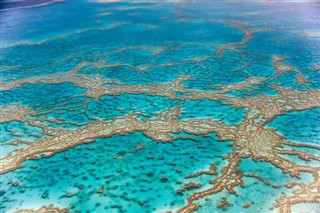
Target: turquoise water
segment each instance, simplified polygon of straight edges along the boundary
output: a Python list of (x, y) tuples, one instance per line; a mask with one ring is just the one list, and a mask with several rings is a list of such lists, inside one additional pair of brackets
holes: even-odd
[[(187, 205), (188, 199), (194, 192), (200, 192), (216, 186), (209, 181), (223, 176), (223, 171), (235, 158), (228, 161), (232, 152), (240, 152), (239, 148), (245, 150), (238, 130), (249, 118), (254, 109), (265, 108), (252, 100), (277, 97), (280, 93), (274, 86), (298, 92), (315, 92), (316, 104), (309, 106), (307, 95), (299, 95), (300, 100), (307, 99), (305, 106), (291, 111), (292, 107), (284, 107), (271, 118), (268, 114), (273, 105), (257, 112), (260, 116), (254, 121), (269, 119), (262, 128), (274, 131), (286, 141), (320, 147), (319, 67), (320, 63), (319, 4), (314, 2), (294, 3), (207, 1), (122, 1), (68, 0), (46, 4), (43, 0), (21, 1), (7, 1), (0, 3), (1, 42), (0, 47), (1, 73), (0, 110), (17, 103), (30, 110), (24, 118), (14, 118), (21, 112), (17, 108), (8, 120), (0, 121), (1, 168), (6, 166), (5, 159), (13, 153), (26, 151), (33, 144), (41, 144), (45, 139), (55, 138), (55, 132), (62, 131), (67, 137), (99, 121), (112, 123), (133, 113), (139, 122), (157, 121), (155, 135), (170, 125), (159, 119), (159, 115), (169, 109), (180, 109), (181, 113), (173, 119), (187, 125), (196, 120), (200, 123), (185, 131), (173, 125), (168, 133), (174, 140), (165, 142), (157, 140), (145, 130), (133, 127), (133, 131), (116, 132), (110, 136), (91, 137), (86, 141), (80, 141), (74, 136), (75, 145), (63, 150), (43, 149), (36, 154), (40, 156), (36, 161), (30, 156), (22, 161), (23, 166), (8, 172), (1, 172), (0, 212), (14, 212), (20, 209), (37, 209), (51, 204), (59, 208), (68, 208), (70, 212), (175, 212)], [(233, 187), (235, 193), (229, 193), (226, 188), (193, 202), (200, 207), (194, 212), (204, 213), (219, 212), (279, 212), (275, 201), (282, 196), (292, 196), (293, 188), (286, 187), (286, 183), (297, 182), (308, 185), (315, 180), (310, 172), (300, 171), (300, 177), (295, 177), (266, 157), (256, 160), (252, 151), (237, 162), (235, 174), (255, 174), (272, 184), (268, 186), (256, 178), (248, 176), (242, 176), (243, 186), (237, 185)], [(294, 163), (296, 167), (304, 166), (320, 172), (319, 149), (305, 146), (294, 146), (283, 143), (271, 149), (298, 151), (313, 155), (315, 159), (305, 160), (294, 154), (278, 154), (282, 158)], [(319, 212), (320, 206), (318, 202), (300, 202), (291, 206), (291, 212)], [(278, 76), (272, 56), (285, 56), (283, 63), (294, 68)], [(216, 166), (216, 174), (205, 174), (192, 178), (185, 177), (200, 171), (208, 171), (212, 163)], [(233, 85), (238, 85), (252, 78), (262, 80), (239, 89), (230, 89)], [(192, 182), (202, 184), (199, 188), (178, 192), (185, 184)], [(213, 128), (207, 132), (200, 130), (211, 125), (208, 121), (226, 125)], [(89, 95), (99, 83), (101, 95), (94, 97)], [(217, 207), (224, 197), (230, 203), (224, 207)], [(189, 77), (176, 86), (171, 83), (182, 77)], [(301, 74), (309, 81), (301, 84), (297, 79)], [(117, 130), (126, 130), (127, 119)], [(52, 151), (50, 158), (40, 155)], [(259, 138), (253, 138), (251, 143), (258, 143)], [(122, 92), (112, 94), (114, 88)], [(3, 116), (10, 113), (1, 111)], [(268, 137), (263, 145), (268, 144)], [(250, 207), (244, 207), (249, 202)]]
[[(50, 204), (53, 200), (57, 200), (56, 206), (66, 206), (75, 205), (76, 207), (73, 211), (104, 212), (117, 212), (121, 211), (134, 212), (152, 212), (165, 208), (171, 209), (183, 205), (184, 199), (188, 192), (178, 196), (176, 192), (185, 182), (184, 177), (213, 162), (218, 162), (218, 168), (224, 164), (220, 158), (230, 150), (229, 143), (218, 143), (215, 135), (204, 138), (196, 135), (198, 142), (181, 140), (159, 146), (139, 132), (125, 136), (116, 136), (106, 139), (99, 139), (94, 143), (77, 147), (43, 160), (26, 162), (24, 169), (18, 170), (16, 174), (5, 175), (2, 180), (4, 194), (2, 198), (8, 212), (20, 207), (17, 201), (24, 200), (29, 202), (22, 206), (31, 207), (39, 203), (43, 205)], [(12, 189), (11, 185), (7, 182), (19, 180), (21, 185)], [(144, 143), (145, 149), (138, 151), (134, 151), (138, 143)], [(206, 183), (209, 179), (204, 176), (197, 179), (198, 182)], [(68, 193), (76, 193), (75, 197), (68, 198), (64, 196)], [(163, 183), (159, 180), (164, 176), (168, 177), (168, 182)], [(97, 193), (100, 187), (104, 187), (105, 192), (101, 194)], [(202, 145), (208, 148), (193, 148)], [(83, 185), (83, 189), (79, 190), (78, 185)], [(41, 198), (43, 194), (47, 194), (47, 198)], [(122, 157), (119, 152), (126, 152)], [(88, 150), (89, 146), (95, 150)], [(139, 202), (146, 202), (141, 206)], [(66, 155), (70, 160), (66, 161)], [(34, 165), (38, 169), (32, 169)], [(180, 174), (175, 170), (181, 170)], [(177, 184), (178, 180), (182, 183)], [(21, 193), (24, 188), (25, 192)]]

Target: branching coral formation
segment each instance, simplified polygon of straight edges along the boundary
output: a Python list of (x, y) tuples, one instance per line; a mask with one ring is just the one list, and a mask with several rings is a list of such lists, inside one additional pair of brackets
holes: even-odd
[[(193, 193), (188, 199), (188, 204), (178, 212), (191, 212), (199, 208), (194, 202), (199, 199), (221, 191), (225, 189), (231, 193), (235, 193), (233, 187), (238, 186), (244, 186), (243, 178), (244, 174), (237, 169), (241, 159), (250, 157), (255, 160), (261, 160), (269, 162), (278, 167), (284, 172), (296, 177), (302, 172), (311, 172), (315, 181), (308, 185), (299, 185), (300, 189), (294, 191), (294, 195), (290, 197), (282, 197), (278, 199), (276, 205), (283, 212), (287, 212), (292, 204), (300, 202), (319, 202), (319, 168), (298, 165), (294, 162), (281, 157), (281, 154), (297, 155), (303, 159), (320, 161), (320, 157), (303, 151), (285, 150), (281, 148), (282, 145), (303, 146), (315, 149), (320, 149), (320, 147), (306, 144), (296, 144), (285, 139), (274, 130), (264, 127), (277, 116), (293, 111), (309, 109), (320, 106), (320, 94), (318, 90), (310, 89), (306, 91), (296, 91), (292, 89), (285, 89), (278, 86), (273, 87), (279, 93), (275, 96), (260, 95), (256, 97), (241, 98), (225, 95), (228, 91), (239, 90), (268, 80), (251, 78), (244, 83), (223, 87), (217, 92), (211, 92), (188, 89), (181, 84), (192, 77), (183, 76), (165, 84), (135, 85), (124, 85), (117, 83), (113, 86), (105, 86), (103, 78), (93, 78), (96, 84), (91, 84), (92, 78), (80, 77), (76, 74), (65, 74), (68, 78), (42, 76), (38, 78), (27, 79), (23, 81), (30, 83), (55, 83), (69, 81), (87, 89), (89, 94), (95, 94), (98, 90), (99, 94), (92, 97), (99, 97), (106, 94), (118, 95), (124, 93), (138, 94), (143, 93), (154, 96), (163, 96), (173, 99), (196, 100), (202, 99), (219, 100), (225, 100), (226, 103), (238, 108), (248, 108), (243, 122), (234, 127), (222, 122), (209, 119), (194, 119), (180, 120), (181, 108), (172, 108), (159, 113), (155, 119), (139, 121), (134, 113), (110, 121), (96, 120), (84, 127), (74, 130), (67, 130), (53, 129), (40, 124), (35, 119), (27, 116), (37, 113), (20, 105), (6, 105), (1, 108), (1, 122), (16, 121), (25, 122), (33, 126), (42, 128), (49, 137), (31, 144), (27, 148), (14, 151), (1, 159), (1, 174), (19, 168), (26, 159), (37, 159), (37, 155), (42, 154), (42, 157), (48, 157), (57, 152), (62, 151), (80, 144), (91, 142), (98, 138), (111, 136), (117, 134), (126, 134), (141, 130), (147, 136), (158, 142), (169, 142), (176, 139), (169, 134), (183, 132), (194, 134), (208, 134), (214, 132), (219, 136), (219, 140), (224, 141), (228, 140), (233, 141), (235, 148), (225, 157), (228, 161), (228, 165), (223, 168), (221, 175), (211, 181), (212, 187), (206, 190)], [(294, 69), (284, 63), (283, 57), (274, 57), (275, 77)], [(186, 177), (191, 178), (205, 174), (216, 174), (214, 165), (211, 166), (209, 171), (202, 171)], [(188, 96), (177, 96), (176, 92), (188, 93)], [(12, 81), (11, 85), (20, 85)], [(100, 88), (96, 89), (97, 84)], [(185, 188), (189, 188), (188, 184)]]
[[(187, 199), (187, 204), (177, 211), (181, 212), (192, 212), (199, 209), (198, 200), (225, 190), (232, 194), (236, 193), (234, 188), (246, 186), (243, 177), (254, 177), (272, 188), (272, 185), (256, 174), (245, 174), (237, 168), (243, 158), (251, 158), (256, 161), (263, 161), (271, 163), (285, 173), (298, 178), (301, 172), (307, 172), (313, 174), (313, 181), (309, 184), (289, 183), (285, 186), (289, 188), (296, 187), (291, 196), (282, 196), (277, 199), (275, 205), (281, 213), (288, 213), (292, 204), (313, 202), (320, 203), (320, 168), (300, 165), (283, 157), (282, 155), (293, 155), (298, 156), (302, 159), (320, 161), (320, 156), (302, 151), (283, 149), (284, 145), (295, 147), (307, 147), (313, 149), (320, 150), (319, 146), (308, 144), (302, 144), (289, 141), (274, 130), (265, 126), (278, 116), (290, 112), (311, 109), (320, 106), (320, 91), (309, 87), (309, 80), (293, 66), (286, 63), (286, 57), (276, 55), (271, 58), (273, 62), (274, 75), (269, 78), (249, 77), (243, 82), (238, 84), (222, 85), (219, 90), (213, 91), (198, 90), (186, 87), (184, 83), (195, 77), (183, 75), (166, 83), (138, 84), (126, 85), (113, 79), (107, 80), (101, 74), (85, 75), (79, 72), (86, 67), (103, 68), (122, 66), (127, 66), (139, 71), (147, 72), (153, 65), (138, 67), (126, 64), (110, 64), (105, 60), (93, 62), (84, 61), (68, 72), (26, 78), (9, 82), (1, 82), (1, 91), (10, 90), (30, 84), (56, 84), (69, 82), (86, 89), (83, 95), (93, 99), (99, 99), (105, 95), (136, 94), (146, 94), (150, 96), (160, 96), (175, 100), (197, 100), (206, 99), (219, 101), (237, 108), (247, 108), (243, 122), (235, 126), (209, 118), (180, 119), (180, 115), (184, 112), (180, 107), (170, 108), (161, 112), (154, 118), (143, 120), (139, 120), (136, 112), (108, 121), (92, 118), (92, 122), (83, 127), (73, 130), (57, 129), (46, 126), (34, 116), (40, 113), (20, 104), (8, 104), (0, 107), (1, 123), (16, 121), (24, 122), (32, 126), (41, 128), (44, 134), (49, 136), (35, 143), (31, 143), (25, 148), (13, 151), (0, 159), (1, 165), (0, 173), (3, 174), (17, 169), (23, 166), (23, 162), (28, 159), (36, 159), (40, 157), (49, 157), (56, 153), (81, 144), (93, 142), (98, 138), (120, 135), (141, 131), (148, 137), (157, 142), (168, 143), (180, 138), (170, 134), (182, 132), (199, 135), (206, 135), (210, 133), (216, 133), (220, 141), (233, 141), (234, 149), (225, 157), (227, 164), (217, 177), (216, 165), (211, 164), (209, 170), (187, 175), (185, 179), (191, 179), (203, 175), (213, 175), (209, 188), (201, 190), (203, 186), (194, 182), (185, 185), (177, 192), (182, 193), (187, 190), (196, 190)], [(276, 95), (261, 94), (242, 98), (228, 94), (233, 91), (241, 91), (276, 79), (288, 72), (296, 72), (296, 82), (307, 89), (300, 92), (292, 88), (284, 88), (279, 85), (269, 85), (276, 91)], [(216, 50), (219, 54), (227, 49), (235, 49), (240, 48), (252, 39), (254, 33), (269, 30), (251, 30), (249, 24), (234, 21), (227, 23), (243, 31), (244, 39), (238, 43), (225, 45)], [(182, 61), (158, 65), (166, 67), (189, 62), (198, 63), (209, 59), (210, 57), (203, 58), (193, 58)], [(17, 212), (63, 212), (67, 211), (48, 206), (35, 211), (31, 210), (21, 210)], [(162, 51), (164, 47), (130, 47), (140, 49), (151, 48), (155, 55)], [(218, 206), (223, 207), (229, 205), (226, 199)], [(122, 48), (117, 50), (112, 54), (126, 51)], [(50, 119), (42, 118), (41, 121), (45, 121)], [(246, 64), (241, 70), (250, 65)], [(317, 70), (316, 65), (313, 69)]]

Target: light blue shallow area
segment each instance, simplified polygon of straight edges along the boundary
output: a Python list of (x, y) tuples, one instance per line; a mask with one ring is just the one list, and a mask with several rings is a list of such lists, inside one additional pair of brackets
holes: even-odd
[(276, 129), (280, 134), (284, 136), (289, 140), (296, 142), (318, 145), (320, 144), (320, 131), (319, 127), (320, 123), (320, 108), (315, 108), (310, 110), (290, 112), (286, 114), (277, 117), (266, 126)]
[[(50, 157), (34, 161), (27, 161), (22, 169), (2, 175), (1, 183), (2, 187), (1, 191), (2, 199), (1, 210), (7, 212), (12, 212), (20, 206), (26, 207), (31, 206), (35, 208), (47, 204), (54, 203), (58, 206), (65, 207), (76, 206), (72, 211), (79, 210), (83, 212), (103, 211), (112, 212), (153, 212), (160, 209), (171, 209), (179, 207), (184, 204), (186, 196), (192, 191), (181, 194), (176, 193), (182, 185), (192, 180), (206, 185), (212, 177), (204, 175), (190, 180), (183, 178), (187, 175), (208, 168), (211, 163), (215, 163), (219, 172), (225, 163), (220, 159), (232, 149), (229, 142), (218, 142), (215, 135), (211, 134), (207, 137), (190, 135), (199, 141), (187, 140), (178, 140), (172, 143), (156, 143), (139, 132), (125, 136), (114, 136), (110, 138), (100, 139), (91, 144), (81, 145)], [(13, 187), (12, 182), (19, 181), (19, 186)], [(104, 193), (98, 193), (99, 187), (104, 187)], [(76, 194), (70, 198), (66, 197), (68, 192)], [(167, 182), (160, 182), (164, 176), (168, 178)], [(83, 186), (83, 189), (79, 189), (79, 185)], [(139, 145), (145, 148), (139, 149)], [(40, 198), (45, 194), (46, 198)], [(138, 202), (144, 202), (143, 206)]]

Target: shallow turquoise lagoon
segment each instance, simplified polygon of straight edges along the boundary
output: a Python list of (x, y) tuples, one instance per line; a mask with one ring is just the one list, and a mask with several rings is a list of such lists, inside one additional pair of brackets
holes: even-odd
[(294, 2), (258, 1), (246, 2), (231, 1), (172, 0), (108, 0), (8, 0), (0, 2), (1, 55), (0, 126), (1, 171), (0, 188), (0, 213), (11, 213), (26, 209), (32, 212), (42, 212), (43, 208), (57, 208), (55, 212), (126, 212), (130, 213), (157, 212), (195, 212), (202, 213), (225, 212), (231, 213), (306, 212), (319, 213), (320, 205), (320, 94), (319, 89), (320, 83), (320, 4), (314, 1)]

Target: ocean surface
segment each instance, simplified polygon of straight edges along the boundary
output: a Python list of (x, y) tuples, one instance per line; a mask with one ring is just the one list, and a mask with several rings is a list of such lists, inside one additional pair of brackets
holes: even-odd
[(141, 0), (126, 1), (116, 0), (6, 0), (0, 2), (1, 45), (0, 136), (0, 213), (23, 212), (111, 212), (145, 213), (186, 212), (210, 213), (217, 212), (239, 213), (298, 212), (320, 213), (320, 4), (315, 1), (288, 2), (254, 1), (165, 0), (161, 1)]

